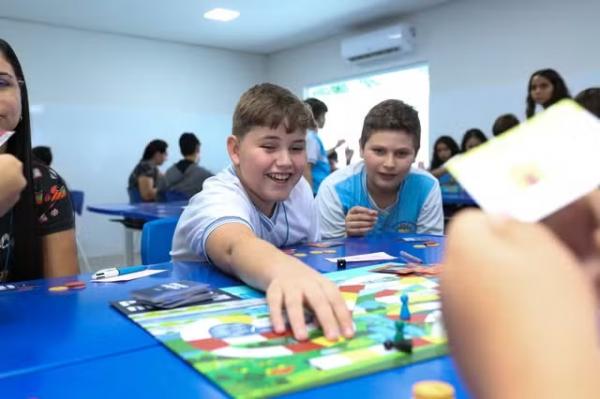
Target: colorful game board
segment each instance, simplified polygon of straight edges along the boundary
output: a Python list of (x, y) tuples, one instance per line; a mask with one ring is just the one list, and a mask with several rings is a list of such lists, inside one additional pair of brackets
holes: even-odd
[[(219, 303), (127, 315), (175, 353), (235, 398), (271, 396), (340, 380), (439, 356), (448, 352), (444, 336), (432, 336), (432, 321), (429, 315), (440, 308), (437, 281), (429, 277), (399, 277), (395, 275), (368, 272), (384, 264), (372, 266), (329, 274), (339, 286), (342, 294), (353, 314), (356, 331), (355, 337), (349, 340), (342, 339), (332, 342), (323, 337), (321, 330), (311, 321), (309, 325), (309, 341), (297, 342), (289, 332), (281, 335), (272, 332), (268, 309), (263, 298), (251, 298)], [(382, 343), (393, 338), (396, 332), (395, 323), (400, 314), (400, 294), (408, 294), (411, 319), (405, 327), (405, 336), (413, 341), (413, 350), (411, 354), (386, 349)], [(236, 286), (236, 295), (242, 291)]]

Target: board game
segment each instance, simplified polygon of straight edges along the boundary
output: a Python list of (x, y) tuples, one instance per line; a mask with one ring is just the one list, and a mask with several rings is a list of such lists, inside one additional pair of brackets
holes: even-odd
[[(369, 272), (388, 263), (327, 274), (337, 283), (348, 306), (352, 310), (356, 333), (352, 339), (347, 340), (342, 338), (335, 342), (326, 339), (319, 328), (311, 321), (309, 325), (309, 340), (300, 342), (295, 340), (289, 331), (283, 334), (276, 334), (272, 331), (267, 306), (263, 298), (256, 298), (255, 291), (249, 290), (248, 298), (223, 302), (172, 309), (129, 314), (128, 317), (159, 340), (172, 351), (235, 398), (260, 397), (277, 395), (440, 356), (447, 353), (446, 339), (433, 324), (432, 313), (439, 313), (440, 306), (437, 279), (430, 276), (406, 276)], [(396, 322), (399, 318), (402, 294), (407, 294), (411, 317), (404, 327), (405, 336), (412, 341), (412, 353), (405, 353), (394, 348), (386, 349), (385, 342), (393, 338), (397, 331)], [(235, 286), (236, 295), (244, 297), (243, 290)]]

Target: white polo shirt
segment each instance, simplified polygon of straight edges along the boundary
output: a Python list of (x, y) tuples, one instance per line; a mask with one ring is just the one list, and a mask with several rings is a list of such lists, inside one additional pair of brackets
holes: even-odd
[(228, 223), (239, 223), (248, 226), (256, 236), (278, 247), (288, 246), (307, 241), (311, 242), (320, 240), (318, 215), (312, 191), (305, 179), (301, 178), (285, 201), (277, 203), (274, 213), (270, 218), (257, 209), (247, 194), (235, 172), (232, 165), (205, 181), (202, 191), (191, 198), (189, 204), (184, 210), (177, 225), (173, 240), (171, 255), (174, 261), (208, 261), (205, 250), (206, 241), (212, 232), (218, 227)]

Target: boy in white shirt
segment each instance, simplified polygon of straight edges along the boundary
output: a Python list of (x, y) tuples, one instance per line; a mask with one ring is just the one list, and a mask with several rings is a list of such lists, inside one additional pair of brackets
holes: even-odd
[(354, 334), (351, 316), (335, 284), (297, 259), (278, 250), (276, 246), (292, 245), (304, 241), (315, 241), (320, 238), (316, 211), (311, 189), (302, 176), (306, 161), (305, 143), (306, 131), (313, 123), (312, 115), (302, 102), (288, 90), (266, 83), (252, 87), (240, 98), (233, 117), (233, 134), (227, 138), (227, 150), (233, 165), (205, 181), (203, 191), (193, 197), (179, 220), (174, 237), (172, 256), (174, 260), (209, 260), (222, 270), (238, 277), (249, 285), (266, 291), (274, 331), (280, 333), (285, 330), (283, 307), (295, 336), (300, 341), (308, 338), (303, 309), (304, 303), (311, 307), (327, 338), (336, 339), (341, 335), (349, 338)]

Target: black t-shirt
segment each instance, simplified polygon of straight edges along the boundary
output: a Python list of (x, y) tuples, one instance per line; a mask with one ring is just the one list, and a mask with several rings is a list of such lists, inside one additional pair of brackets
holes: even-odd
[(158, 168), (151, 162), (141, 160), (136, 166), (132, 172), (129, 177), (128, 185), (128, 189), (139, 189), (138, 184), (138, 177), (143, 176), (149, 177), (153, 179), (153, 187), (157, 187), (158, 179), (160, 175)]
[[(36, 225), (32, 226), (39, 237), (74, 228), (74, 214), (68, 190), (62, 178), (52, 169), (35, 161), (32, 169), (35, 204)], [(14, 228), (20, 222), (14, 218), (12, 210), (0, 218), (0, 281), (7, 279), (7, 273), (10, 280), (10, 272), (15, 267), (14, 250)]]

